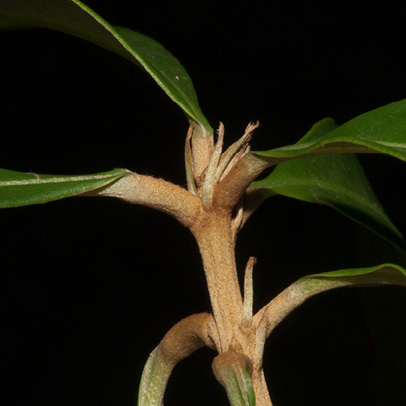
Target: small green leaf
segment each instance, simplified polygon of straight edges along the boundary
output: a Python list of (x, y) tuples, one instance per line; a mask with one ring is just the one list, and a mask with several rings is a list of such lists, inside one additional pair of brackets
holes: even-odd
[[(160, 343), (150, 355), (146, 364), (143, 372), (139, 389), (138, 402), (138, 406), (162, 406), (165, 389), (169, 378), (174, 368), (178, 362), (192, 354), (196, 350), (208, 344), (208, 323), (212, 323), (213, 319), (211, 315), (207, 313), (202, 313), (189, 316), (175, 324), (166, 334)], [(210, 340), (210, 347), (212, 345)]]
[(364, 286), (393, 285), (406, 286), (406, 270), (399, 265), (389, 264), (384, 264), (372, 267), (348, 269), (309, 275), (302, 278), (294, 283), (296, 291), (301, 291), (300, 295), (304, 295), (307, 298), (324, 291), (347, 286)]
[(245, 368), (243, 371), (245, 379), (245, 383), (246, 393), (248, 401), (248, 405), (246, 406), (255, 406), (255, 394), (253, 386), (249, 373)]
[(268, 157), (273, 164), (303, 156), (310, 156), (335, 153), (385, 153), (406, 161), (406, 99), (383, 106), (363, 114), (334, 129), (325, 132), (321, 132), (318, 136), (304, 137), (295, 144), (267, 151), (255, 152), (257, 155)]
[(255, 406), (255, 394), (250, 374), (247, 369), (247, 365), (252, 365), (248, 358), (244, 355), (235, 351), (229, 350), (228, 352), (222, 353), (215, 358), (212, 365), (213, 371), (217, 379), (225, 389), (231, 406)]
[[(262, 180), (252, 183), (250, 188), (260, 194), (263, 200), (277, 194), (309, 202), (327, 205), (378, 234), (402, 249), (406, 247), (405, 242), (399, 232), (384, 211), (369, 184), (365, 174), (355, 155), (351, 154), (334, 154), (326, 156), (317, 156), (297, 159), (286, 162), (280, 163), (268, 177)], [(315, 125), (304, 138), (309, 141), (322, 137), (324, 132), (330, 133), (334, 126), (334, 122), (330, 119), (325, 119)]]
[[(406, 286), (406, 270), (399, 265), (391, 264), (384, 264), (366, 268), (355, 268), (309, 275), (301, 278), (288, 287), (259, 312), (259, 317), (267, 317), (267, 337), (286, 316), (300, 306), (311, 297), (323, 292), (337, 288), (348, 287), (357, 287), (387, 285), (393, 285)], [(275, 312), (275, 306), (279, 310)]]
[[(234, 382), (227, 389), (227, 393), (229, 393), (231, 404), (231, 406), (255, 406), (255, 395), (250, 375), (246, 369), (242, 369), (242, 374), (233, 373)], [(233, 388), (231, 387), (236, 386)]]
[(126, 28), (112, 26), (79, 0), (0, 0), (0, 28), (22, 28), (43, 27), (56, 30), (79, 37), (103, 47), (120, 55), (145, 69), (170, 98), (181, 107), (190, 120), (200, 124), (208, 133), (212, 134), (212, 129), (201, 111), (192, 82), (187, 72), (177, 59), (158, 42), (144, 35)]
[(32, 173), (24, 173), (0, 169), (0, 208), (15, 207), (48, 202), (76, 195), (103, 187), (113, 183), (131, 171), (124, 169), (117, 169), (107, 172), (88, 175), (69, 176), (59, 175), (40, 175)]
[(163, 398), (167, 383), (173, 369), (173, 365), (169, 364), (165, 360), (160, 351), (159, 345), (150, 355), (144, 368), (140, 384), (138, 398), (137, 406), (161, 406), (163, 403)]

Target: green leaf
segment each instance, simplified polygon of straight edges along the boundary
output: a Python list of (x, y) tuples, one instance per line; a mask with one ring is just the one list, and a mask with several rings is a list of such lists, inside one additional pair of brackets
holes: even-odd
[(386, 285), (393, 285), (406, 286), (406, 271), (402, 266), (391, 264), (383, 264), (373, 267), (348, 269), (309, 275), (302, 278), (295, 282), (292, 286), (297, 294), (303, 299), (307, 299), (319, 293), (329, 290), (342, 287), (356, 287)]
[[(316, 281), (319, 285), (319, 289), (327, 290), (345, 285), (348, 286), (358, 286), (379, 285), (383, 284), (390, 285), (395, 285), (406, 286), (406, 270), (401, 266), (393, 264), (382, 264), (377, 266), (362, 268), (347, 269), (321, 273), (308, 275), (298, 280), (301, 281)], [(321, 285), (328, 286), (330, 287), (327, 289), (321, 288)]]
[[(285, 317), (311, 297), (323, 292), (337, 288), (348, 287), (357, 287), (387, 285), (393, 285), (406, 286), (406, 270), (399, 265), (391, 264), (382, 264), (377, 266), (365, 268), (355, 268), (309, 275), (301, 278), (288, 287), (259, 312), (259, 317), (266, 317), (268, 321), (267, 328), (267, 337)], [(275, 305), (278, 310), (275, 313)]]
[(214, 359), (212, 366), (213, 371), (216, 378), (225, 389), (231, 406), (255, 406), (255, 394), (249, 371), (252, 367), (252, 362), (243, 354), (233, 350), (229, 350), (220, 354)]
[(167, 383), (173, 369), (173, 366), (168, 364), (162, 355), (158, 346), (150, 355), (144, 368), (140, 384), (138, 398), (137, 406), (161, 406), (163, 403), (163, 398)]
[[(380, 204), (368, 182), (364, 172), (355, 155), (351, 154), (332, 154), (334, 155), (308, 157), (280, 163), (269, 176), (264, 179), (251, 184), (250, 189), (261, 195), (262, 200), (277, 194), (309, 202), (327, 205), (378, 234), (404, 250), (406, 245), (400, 233), (392, 223)], [(331, 131), (334, 127), (334, 122), (330, 119), (325, 119), (315, 125), (304, 138), (309, 141), (322, 137), (323, 133)]]
[(201, 111), (192, 82), (187, 72), (177, 59), (158, 42), (144, 35), (126, 28), (111, 25), (83, 3), (77, 0), (0, 0), (0, 28), (22, 28), (43, 27), (56, 30), (79, 37), (112, 51), (145, 69), (172, 100), (180, 106), (190, 120), (200, 124), (208, 133), (212, 134), (212, 129)]
[(249, 372), (245, 369), (244, 368), (243, 372), (245, 379), (244, 389), (245, 387), (246, 389), (246, 394), (248, 402), (247, 406), (255, 406), (255, 394), (253, 386)]
[(208, 335), (208, 325), (214, 322), (212, 316), (206, 312), (189, 316), (175, 324), (166, 334), (160, 343), (150, 355), (144, 368), (139, 389), (138, 402), (138, 406), (162, 406), (165, 389), (169, 378), (174, 368), (180, 361), (189, 356), (195, 351), (208, 344), (213, 349), (213, 345)]
[(40, 175), (32, 173), (24, 173), (0, 169), (0, 208), (15, 207), (48, 202), (76, 195), (110, 185), (120, 178), (126, 175), (129, 171), (125, 169), (117, 169), (107, 172), (88, 175), (69, 176), (57, 175)]
[(236, 372), (233, 372), (233, 380), (226, 389), (230, 400), (231, 406), (255, 406), (255, 395), (250, 375), (246, 369), (242, 369), (242, 373), (237, 374)]
[(255, 152), (255, 154), (266, 157), (274, 164), (303, 156), (309, 156), (336, 153), (385, 153), (406, 161), (406, 99), (389, 104), (356, 117), (335, 129), (322, 133), (317, 136), (305, 137), (295, 144), (267, 151)]

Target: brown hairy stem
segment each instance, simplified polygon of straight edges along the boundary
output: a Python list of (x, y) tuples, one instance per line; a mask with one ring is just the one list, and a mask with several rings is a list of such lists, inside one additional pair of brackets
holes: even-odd
[(200, 213), (201, 203), (199, 198), (181, 187), (165, 180), (149, 176), (132, 173), (124, 176), (114, 183), (105, 188), (99, 189), (85, 194), (91, 196), (97, 195), (100, 196), (107, 196), (119, 198), (130, 203), (142, 205), (153, 208), (166, 213), (174, 217), (182, 224), (187, 227), (192, 227)]
[(236, 206), (253, 180), (255, 180), (264, 170), (270, 166), (269, 161), (261, 157), (250, 152), (248, 152), (230, 169), (227, 175), (220, 182), (216, 187), (214, 193), (214, 201), (217, 206), (227, 208), (232, 208)]
[(213, 327), (214, 321), (212, 316), (206, 313), (192, 315), (180, 321), (168, 331), (156, 349), (151, 354), (144, 369), (140, 387), (140, 393), (138, 403), (139, 406), (161, 406), (167, 382), (176, 364), (193, 353), (193, 352), (205, 346), (215, 349), (211, 336), (215, 330)]
[(237, 274), (234, 252), (234, 236), (232, 232), (231, 215), (225, 212), (212, 210), (214, 211), (204, 212), (199, 220), (192, 229), (192, 231), (197, 241), (202, 258), (212, 305), (213, 312), (219, 336), (220, 344), (218, 351), (223, 352), (227, 351), (230, 347), (235, 328), (241, 324), (243, 313), (243, 304)]
[[(216, 349), (220, 355), (215, 363), (216, 375), (229, 392), (234, 383), (228, 380), (230, 368), (237, 368), (239, 383), (243, 388), (251, 380), (255, 393), (257, 406), (271, 406), (262, 368), (262, 359), (264, 344), (268, 331), (268, 311), (262, 312), (263, 319), (252, 315), (253, 294), (252, 279), (252, 268), (255, 261), (252, 257), (247, 264), (244, 291), (244, 302), (241, 293), (235, 259), (235, 243), (237, 234), (246, 219), (255, 208), (255, 204), (244, 207), (243, 197), (250, 183), (269, 165), (269, 161), (249, 152), (249, 140), (258, 123), (248, 126), (243, 136), (222, 153), (224, 128), (220, 125), (218, 142), (214, 146), (212, 136), (194, 126), (190, 126), (185, 147), (185, 157), (189, 191), (162, 179), (131, 173), (127, 174), (109, 186), (86, 194), (89, 195), (110, 196), (119, 198), (131, 203), (144, 205), (169, 214), (191, 230), (197, 242), (202, 259), (212, 306), (213, 316), (205, 314), (191, 316), (176, 324), (165, 336), (148, 360), (141, 384), (141, 405), (159, 405), (162, 399), (166, 383), (174, 366), (197, 349), (205, 345)], [(245, 368), (249, 373), (248, 382), (246, 373), (240, 368)]]

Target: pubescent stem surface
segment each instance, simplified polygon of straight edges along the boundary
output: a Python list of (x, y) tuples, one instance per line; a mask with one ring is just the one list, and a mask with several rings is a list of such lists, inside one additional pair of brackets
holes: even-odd
[(230, 349), (235, 328), (241, 325), (243, 316), (243, 305), (237, 273), (235, 260), (234, 245), (235, 238), (232, 231), (232, 219), (230, 214), (223, 211), (211, 210), (213, 211), (204, 212), (201, 219), (197, 221), (192, 230), (198, 244), (200, 251), (206, 276), (213, 312), (217, 327), (220, 341), (220, 345), (219, 352), (224, 352)]

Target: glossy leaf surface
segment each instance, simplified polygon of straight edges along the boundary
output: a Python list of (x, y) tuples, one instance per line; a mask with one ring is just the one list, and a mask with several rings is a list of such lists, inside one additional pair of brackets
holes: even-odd
[(406, 99), (389, 104), (358, 116), (344, 124), (327, 132), (321, 133), (316, 136), (312, 135), (307, 135), (295, 144), (267, 151), (255, 152), (256, 154), (267, 157), (274, 164), (290, 159), (302, 156), (316, 155), (336, 153), (385, 153), (406, 161)]
[[(365, 174), (355, 155), (351, 154), (331, 154), (333, 155), (307, 157), (280, 163), (267, 178), (253, 183), (250, 188), (257, 191), (261, 196), (262, 200), (277, 194), (309, 202), (327, 205), (375, 232), (400, 247), (405, 249), (405, 243), (401, 235), (385, 213), (369, 184)], [(310, 142), (333, 130), (334, 122), (330, 119), (325, 119), (316, 124), (304, 138)]]
[(15, 207), (43, 203), (76, 195), (103, 187), (113, 183), (130, 171), (124, 169), (117, 169), (107, 172), (89, 175), (70, 176), (38, 175), (39, 174), (17, 172), (3, 169), (0, 169), (0, 208)]
[(83, 3), (77, 0), (0, 0), (0, 28), (18, 28), (43, 27), (52, 29), (76, 36), (101, 46), (122, 56), (145, 69), (172, 100), (180, 106), (189, 118), (205, 128), (207, 132), (212, 133), (211, 129), (199, 106), (197, 97), (191, 80), (187, 72), (177, 59), (158, 42), (144, 35), (129, 29), (111, 25)]

